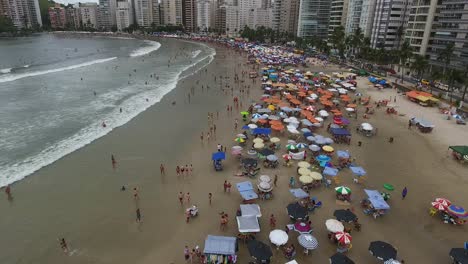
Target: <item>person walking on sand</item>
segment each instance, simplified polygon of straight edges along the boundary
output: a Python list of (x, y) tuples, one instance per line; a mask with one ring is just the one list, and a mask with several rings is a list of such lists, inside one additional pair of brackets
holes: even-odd
[(274, 179), (274, 186), (277, 187), (278, 176), (279, 175), (275, 174)]
[(230, 182), (229, 183), (228, 181), (226, 190), (229, 194), (232, 186)]
[(133, 194), (134, 200), (138, 200), (139, 198), (138, 190), (135, 186), (133, 189)]
[(271, 229), (275, 229), (276, 225), (276, 219), (274, 215), (275, 214), (271, 214), (270, 219), (270, 227)]
[(62, 238), (58, 241), (60, 241), (60, 246), (61, 248), (65, 253), (68, 252), (68, 246), (66, 241), (65, 238)]
[(185, 244), (184, 252), (184, 256), (186, 263), (190, 258), (190, 251), (188, 246), (186, 245)]
[(115, 169), (116, 167), (116, 162), (115, 158), (113, 154), (111, 154), (111, 156), (112, 168)]
[(189, 168), (187, 164), (185, 166), (185, 172), (188, 177), (189, 175)]
[(407, 187), (404, 187), (403, 191), (402, 189), (402, 200), (404, 200), (407, 195), (408, 189), (407, 191)]
[(209, 193), (208, 195), (209, 201), (210, 206), (212, 203), (212, 193)]
[(188, 204), (190, 204), (191, 199), (190, 194), (188, 191), (185, 196), (186, 199)]
[(160, 171), (161, 175), (165, 175), (165, 168), (163, 164), (161, 164), (160, 167)]
[(10, 185), (7, 185), (5, 189), (5, 193), (6, 193), (8, 201), (9, 199), (10, 201), (12, 197), (11, 193), (11, 189)]
[(137, 208), (136, 211), (136, 222), (139, 223), (141, 222), (141, 213), (139, 208)]
[(223, 188), (224, 186), (224, 191), (226, 194), (227, 188), (227, 181), (225, 180), (224, 184)]
[(178, 166), (177, 165), (176, 170), (177, 176), (180, 176), (180, 167)]
[(193, 168), (192, 164), (190, 164), (189, 173), (190, 176), (192, 176), (193, 172)]
[(184, 195), (182, 192), (179, 192), (178, 198), (181, 205), (183, 205)]
[(235, 119), (235, 124), (234, 127), (236, 131), (238, 127), (238, 119)]

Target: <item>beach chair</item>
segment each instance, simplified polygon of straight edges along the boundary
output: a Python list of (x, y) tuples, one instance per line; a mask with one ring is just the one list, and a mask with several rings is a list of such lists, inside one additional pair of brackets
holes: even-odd
[(429, 210), (429, 214), (430, 216), (434, 216), (437, 212), (437, 209), (433, 208), (432, 206)]

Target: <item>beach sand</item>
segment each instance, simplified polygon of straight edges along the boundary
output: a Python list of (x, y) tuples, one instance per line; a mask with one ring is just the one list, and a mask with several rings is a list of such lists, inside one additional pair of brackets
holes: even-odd
[[(0, 219), (0, 247), (4, 249), (0, 254), (0, 263), (184, 263), (183, 247), (199, 245), (202, 249), (206, 235), (237, 235), (237, 227), (234, 216), (241, 199), (234, 186), (245, 179), (233, 175), (239, 168), (238, 161), (228, 155), (223, 172), (215, 172), (211, 162), (211, 153), (215, 151), (217, 143), (230, 147), (234, 145), (233, 137), (242, 130), (234, 131), (234, 118), (241, 119), (235, 107), (232, 116), (226, 113), (226, 105), (232, 105), (232, 95), (220, 91), (219, 76), (230, 76), (225, 81), (237, 89), (233, 73), (250, 70), (238, 65), (246, 62), (246, 56), (224, 48), (218, 48), (213, 62), (204, 69), (180, 82), (177, 87), (159, 103), (108, 135), (46, 167), (13, 186), (13, 203), (0, 199), (0, 209), (3, 213)], [(454, 132), (456, 128), (438, 131), (440, 125), (431, 119), (437, 126), (432, 134), (425, 135), (407, 128), (407, 117), (388, 116), (381, 108), (367, 121), (378, 128), (378, 135), (369, 139), (354, 133), (351, 145), (334, 145), (335, 149), (347, 149), (367, 171), (365, 186), (352, 184), (352, 176), (347, 170), (339, 174), (341, 182), (351, 187), (353, 191), (351, 206), (337, 205), (333, 189), (321, 188), (310, 192), (323, 202), (323, 206), (310, 216), (320, 246), (308, 256), (303, 256), (295, 232), (290, 232), (290, 241), (298, 248), (297, 262), (328, 263), (328, 257), (334, 254), (335, 246), (327, 240), (325, 220), (331, 218), (335, 209), (352, 208), (362, 222), (362, 232), (353, 232), (353, 247), (348, 254), (356, 263), (378, 263), (368, 252), (369, 242), (382, 239), (398, 248), (398, 256), (408, 263), (449, 263), (449, 248), (463, 246), (465, 227), (445, 225), (438, 218), (427, 215), (430, 202), (436, 197), (443, 196), (462, 206), (468, 207), (464, 192), (467, 187), (466, 169), (448, 156), (444, 139), (455, 133), (466, 140), (466, 130)], [(286, 205), (294, 200), (288, 190), (288, 178), (295, 175), (295, 168), (280, 167), (276, 170), (262, 168), (260, 174), (279, 175), (279, 181), (272, 200), (260, 201), (263, 216), (260, 220), (262, 231), (257, 238), (268, 243), (269, 215), (273, 213), (277, 219), (277, 228), (282, 229), (289, 221), (286, 211)], [(392, 183), (396, 188), (389, 202), (392, 208), (388, 215), (377, 220), (363, 214), (358, 202), (364, 197), (364, 187), (382, 190), (382, 183)], [(245, 84), (251, 86), (250, 95), (241, 97), (244, 108), (262, 94), (259, 80), (254, 84), (246, 78)], [(207, 113), (219, 111), (219, 118), (214, 118), (217, 129), (216, 139), (206, 140), (208, 126)], [(138, 187), (140, 197), (138, 203), (142, 213), (142, 224), (135, 223), (136, 204), (132, 196), (132, 187)], [(186, 225), (184, 212), (192, 203), (199, 206), (200, 214)], [(194, 171), (192, 176), (176, 176), (175, 166), (193, 163)], [(404, 102), (404, 98), (398, 96), (398, 102), (407, 114), (412, 111), (435, 111)], [(218, 214), (223, 211), (229, 214), (230, 220), (227, 231), (220, 231)], [(70, 245), (72, 254), (66, 255), (60, 250), (58, 237), (65, 237)], [(251, 261), (246, 246), (240, 243), (239, 264)], [(191, 193), (191, 202), (180, 206), (177, 196), (180, 191)], [(273, 263), (287, 263), (280, 251), (274, 250)], [(380, 96), (384, 98), (397, 93), (389, 90), (381, 93), (369, 91), (373, 98)], [(224, 193), (222, 184), (226, 179), (234, 185), (230, 194)], [(330, 66), (328, 68), (310, 67), (311, 71), (331, 72), (339, 70)], [(367, 92), (367, 80), (359, 79), (359, 90)], [(117, 158), (117, 170), (112, 169), (110, 158), (111, 152)], [(196, 91), (189, 104), (186, 97), (193, 85)], [(408, 197), (402, 201), (400, 194), (405, 185), (408, 189)], [(350, 125), (351, 131), (364, 120), (360, 117)], [(166, 175), (160, 175), (159, 168), (160, 163), (165, 163)], [(199, 139), (201, 131), (206, 132), (203, 144)], [(201, 91), (201, 85), (210, 85), (210, 90)], [(208, 202), (209, 192), (213, 193), (212, 206)], [(390, 136), (396, 138), (393, 144), (387, 143)], [(172, 40), (162, 39), (162, 44), (170, 44)], [(326, 127), (317, 132), (326, 136)], [(457, 141), (454, 135), (453, 144), (467, 144)], [(119, 191), (122, 185), (127, 187), (127, 191)], [(357, 147), (357, 141), (363, 141), (362, 147)], [(283, 145), (287, 138), (281, 137)], [(218, 76), (216, 84), (213, 75)]]

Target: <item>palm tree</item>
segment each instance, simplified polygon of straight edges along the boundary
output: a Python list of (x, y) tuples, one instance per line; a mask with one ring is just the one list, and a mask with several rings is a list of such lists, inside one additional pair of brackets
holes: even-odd
[(448, 82), (450, 95), (450, 101), (452, 104), (452, 97), (455, 83), (462, 83), (466, 80), (464, 80), (464, 76), (462, 72), (458, 70), (453, 69), (449, 71), (449, 73), (445, 75)]
[(404, 40), (406, 41), (403, 43), (398, 55), (399, 59), (400, 59), (401, 77), (401, 81), (403, 84), (404, 69), (409, 58), (411, 57), (412, 53), (412, 49), (408, 40)]
[(344, 55), (345, 41), (345, 37), (344, 28), (343, 26), (338, 26), (340, 27), (335, 28), (330, 39), (334, 49), (338, 49), (341, 57)]
[(422, 78), (422, 76), (427, 68), (427, 67), (429, 64), (428, 60), (423, 56), (421, 55), (416, 55), (413, 57), (413, 61), (411, 62), (410, 69), (416, 72), (418, 77), (418, 81), (420, 82)]
[(443, 73), (445, 74), (446, 70), (450, 63), (453, 56), (454, 48), (454, 43), (452, 42), (445, 47), (445, 49), (441, 50), (438, 55), (437, 60), (442, 61), (444, 65)]
[(396, 38), (398, 39), (397, 46), (396, 48), (399, 48), (401, 43), (402, 38), (405, 32), (404, 33), (404, 29), (402, 25), (398, 27), (396, 34)]
[(359, 49), (363, 43), (364, 37), (364, 35), (361, 28), (359, 26), (353, 33), (351, 41), (352, 43), (353, 50), (352, 52), (354, 56), (356, 51), (355, 49)]

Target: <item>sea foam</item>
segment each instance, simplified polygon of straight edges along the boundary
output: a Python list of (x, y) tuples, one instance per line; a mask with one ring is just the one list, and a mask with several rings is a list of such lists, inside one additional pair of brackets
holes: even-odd
[(137, 49), (130, 53), (130, 57), (136, 57), (145, 55), (157, 50), (161, 47), (161, 44), (159, 42), (146, 40), (144, 41), (148, 46), (142, 47)]
[(0, 73), (5, 74), (10, 73), (12, 69), (13, 68), (6, 68), (4, 69), (0, 69)]

